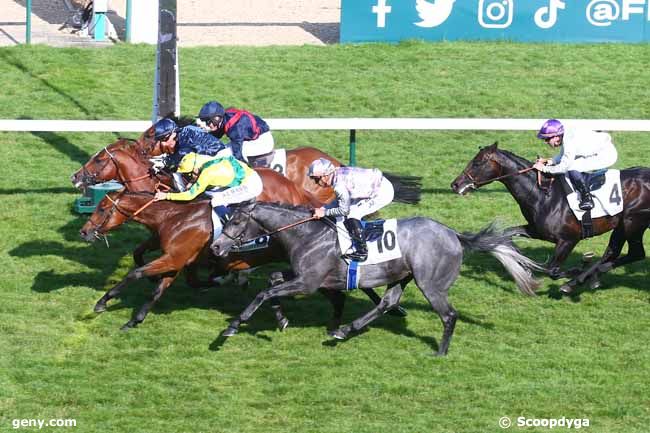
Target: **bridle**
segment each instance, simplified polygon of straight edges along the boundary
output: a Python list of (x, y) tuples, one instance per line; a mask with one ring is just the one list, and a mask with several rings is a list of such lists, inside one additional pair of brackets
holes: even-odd
[(110, 210), (106, 214), (101, 222), (97, 224), (90, 219), (89, 221), (92, 227), (95, 237), (99, 239), (102, 234), (108, 246), (107, 234), (101, 231), (104, 226), (111, 218), (116, 211), (128, 218), (123, 222), (125, 223), (135, 218), (140, 213), (156, 201), (153, 198), (147, 202), (133, 213), (131, 214), (119, 206), (119, 203), (123, 196), (127, 191), (123, 190), (115, 200), (108, 195), (105, 196), (113, 205)]
[[(108, 158), (102, 166), (94, 173), (90, 173), (84, 165), (82, 168), (82, 174), (84, 183), (95, 184), (99, 173), (103, 172), (109, 163), (113, 163), (117, 172), (117, 176), (126, 189), (130, 191), (129, 184), (131, 184), (146, 179), (150, 179), (155, 176), (158, 181), (155, 189), (161, 187), (165, 189), (170, 189), (167, 185), (163, 184), (160, 179), (149, 171), (144, 175), (129, 179), (124, 176), (120, 169), (120, 165), (117, 160), (115, 154), (108, 150), (108, 146), (106, 146), (95, 155), (92, 159), (96, 158), (102, 152), (106, 152)], [(135, 140), (129, 139), (124, 139), (134, 142), (138, 142)], [(147, 154), (142, 150), (142, 156)], [(112, 152), (122, 149), (118, 148)], [(129, 157), (133, 158), (130, 154)]]
[[(268, 233), (266, 230), (253, 215), (253, 211), (257, 205), (256, 202), (248, 213), (242, 210), (240, 212), (246, 215), (247, 219), (243, 226), (242, 230), (236, 235), (229, 235), (224, 229), (221, 233), (233, 242), (236, 249), (247, 243), (264, 236), (270, 237), (270, 236), (294, 227), (316, 219), (316, 216), (309, 217), (281, 227)], [(265, 232), (253, 239), (243, 240), (246, 229), (251, 220), (255, 221)]]
[[(521, 175), (529, 172), (536, 169), (533, 167), (527, 167), (519, 170), (482, 181), (476, 180), (471, 174), (467, 168), (463, 172), (464, 175), (470, 179), (475, 187), (478, 188), (489, 183), (507, 178)], [(542, 175), (540, 171), (537, 171), (537, 185), (547, 196), (551, 190), (552, 185), (555, 178), (551, 178), (551, 181), (548, 187), (542, 187)], [(490, 157), (489, 160), (493, 160)], [(532, 192), (532, 186), (531, 189)]]

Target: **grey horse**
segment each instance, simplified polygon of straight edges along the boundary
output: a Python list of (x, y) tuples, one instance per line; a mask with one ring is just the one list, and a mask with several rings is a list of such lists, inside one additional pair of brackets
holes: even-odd
[[(437, 355), (446, 355), (458, 315), (448, 301), (448, 290), (459, 275), (464, 249), (490, 253), (498, 259), (515, 280), (522, 293), (533, 296), (538, 285), (531, 272), (541, 267), (520, 253), (511, 242), (512, 230), (507, 235), (501, 232), (492, 224), (476, 234), (461, 234), (440, 223), (424, 216), (397, 220), (397, 237), (403, 256), (380, 264), (363, 266), (358, 286), (372, 288), (388, 284), (388, 288), (379, 304), (366, 314), (350, 323), (330, 332), (331, 337), (344, 340), (352, 331), (358, 331), (375, 319), (397, 305), (405, 287), (413, 279), (434, 310), (441, 318), (444, 328)], [(346, 290), (347, 265), (337, 247), (337, 231), (331, 220), (311, 220), (312, 211), (305, 208), (273, 203), (252, 202), (238, 206), (217, 241), (215, 248), (219, 255), (225, 255), (234, 246), (262, 232), (271, 233), (290, 224), (307, 220), (286, 230), (274, 234), (286, 249), (295, 278), (269, 288), (259, 293), (254, 300), (229, 326), (222, 334), (225, 338), (235, 335), (241, 323), (247, 321), (262, 303), (272, 298), (314, 293), (320, 288)]]

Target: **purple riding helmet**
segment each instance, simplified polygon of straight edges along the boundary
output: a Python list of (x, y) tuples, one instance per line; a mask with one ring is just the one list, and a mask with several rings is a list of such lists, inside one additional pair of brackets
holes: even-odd
[(548, 119), (542, 126), (537, 135), (538, 139), (548, 139), (557, 136), (564, 135), (564, 126), (559, 120), (555, 119)]

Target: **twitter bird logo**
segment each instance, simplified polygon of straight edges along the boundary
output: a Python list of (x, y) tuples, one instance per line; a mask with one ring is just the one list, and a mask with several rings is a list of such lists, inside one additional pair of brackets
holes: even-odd
[(423, 0), (416, 0), (416, 9), (420, 18), (422, 21), (414, 24), (418, 26), (430, 28), (438, 26), (445, 22), (451, 14), (455, 0), (435, 0), (431, 1)]

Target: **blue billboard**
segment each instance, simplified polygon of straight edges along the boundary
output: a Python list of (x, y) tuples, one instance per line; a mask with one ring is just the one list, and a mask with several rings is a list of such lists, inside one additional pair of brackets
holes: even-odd
[(650, 0), (342, 0), (340, 42), (365, 42), (382, 41), (395, 42), (407, 39), (442, 40), (506, 40), (532, 42), (650, 42)]

